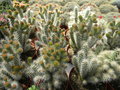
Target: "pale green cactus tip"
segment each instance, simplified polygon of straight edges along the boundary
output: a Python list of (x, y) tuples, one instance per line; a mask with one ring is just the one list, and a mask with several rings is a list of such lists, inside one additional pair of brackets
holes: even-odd
[(40, 90), (40, 88), (34, 85), (33, 85), (27, 90)]

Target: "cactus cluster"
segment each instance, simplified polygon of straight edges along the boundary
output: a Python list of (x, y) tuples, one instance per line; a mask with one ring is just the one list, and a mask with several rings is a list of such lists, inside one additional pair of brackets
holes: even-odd
[[(85, 0), (83, 3), (83, 0), (74, 0), (76, 1), (70, 0), (71, 1), (66, 0), (62, 3), (58, 4), (59, 1), (53, 0), (52, 3), (47, 4), (48, 0), (44, 1), (37, 1), (37, 0), (33, 2), (28, 0), (22, 1), (24, 0), (13, 0), (12, 5), (13, 9), (7, 10), (5, 16), (4, 14), (0, 16), (0, 35), (3, 35), (3, 38), (0, 38), (0, 89), (13, 90), (69, 90), (74, 87), (78, 89), (76, 86), (80, 87), (80, 90), (84, 90), (83, 89), (82, 85), (96, 84), (101, 83), (108, 83), (114, 80), (118, 80), (120, 76), (120, 31), (120, 20), (115, 17), (119, 17), (118, 10), (115, 6), (112, 6), (108, 0), (105, 1), (101, 0), (94, 0), (96, 1), (90, 0), (91, 1)], [(105, 20), (110, 16), (112, 20)], [(43, 5), (35, 2), (41, 2), (45, 4)], [(64, 6), (60, 6), (64, 4)], [(75, 84), (75, 86), (72, 85)]]
[(115, 6), (108, 4), (104, 4), (99, 7), (100, 8), (100, 12), (104, 14), (108, 13), (109, 12), (118, 12), (118, 8)]
[(49, 43), (50, 46), (47, 46), (43, 48), (39, 51), (41, 51), (41, 56), (28, 67), (27, 72), (28, 75), (33, 78), (34, 84), (38, 86), (43, 89), (56, 90), (57, 88), (61, 88), (60, 86), (63, 84), (61, 83), (67, 79), (65, 73), (65, 69), (66, 65), (65, 65), (69, 60), (69, 59), (65, 50), (63, 47), (62, 43), (58, 43), (52, 44), (54, 43), (50, 42)]
[(75, 7), (79, 7), (79, 5), (75, 2), (70, 2), (66, 3), (63, 9), (65, 12), (69, 12), (74, 10)]
[(120, 0), (114, 0), (116, 1), (112, 2), (112, 5), (114, 5), (118, 7), (120, 10)]
[(89, 47), (91, 47), (95, 44), (97, 40), (101, 39), (103, 34), (104, 34), (104, 30), (103, 32), (104, 28), (102, 26), (97, 24), (97, 20), (95, 16), (95, 15), (91, 16), (87, 16), (87, 18), (85, 19), (81, 16), (79, 16), (78, 23), (73, 25), (70, 30), (70, 44), (74, 50), (75, 51), (77, 51), (81, 49), (83, 42), (87, 42), (89, 43)]
[(94, 54), (94, 52), (91, 52), (90, 49), (87, 51), (86, 51), (83, 49), (82, 49), (76, 54), (78, 55), (73, 56), (72, 63), (75, 65), (76, 69), (77, 69), (82, 81), (83, 81), (83, 84), (92, 83), (105, 82), (111, 81), (119, 78), (120, 74), (120, 69), (119, 69), (120, 67), (119, 62), (120, 56), (119, 58), (120, 51), (119, 49), (113, 50), (115, 51), (110, 50), (106, 50), (101, 52), (97, 55)]
[(98, 7), (104, 4), (106, 4), (110, 2), (107, 0), (96, 0), (94, 1), (93, 1)]
[(120, 34), (120, 29), (119, 31), (120, 23), (120, 22), (115, 21), (111, 21), (109, 24), (110, 32), (109, 30), (106, 34), (107, 39), (107, 43), (106, 43), (108, 48), (111, 50), (114, 50), (116, 48), (120, 48), (120, 43), (119, 45), (120, 40), (119, 42)]
[(8, 9), (12, 9), (11, 0), (1, 0), (0, 3), (0, 13), (6, 13)]
[(19, 42), (14, 40), (8, 40), (10, 41), (3, 40), (1, 41), (2, 47), (1, 45), (0, 50), (2, 53), (1, 52), (0, 63), (1, 67), (0, 68), (0, 74), (1, 72), (0, 79), (1, 77), (0, 82), (2, 83), (2, 87), (3, 85), (7, 90), (11, 89), (16, 90), (20, 89), (18, 90), (22, 90), (22, 89), (19, 84), (20, 84), (19, 81), (21, 79), (24, 69), (23, 71), (24, 67), (24, 63), (22, 61), (21, 63), (20, 55), (23, 51), (23, 49), (21, 47)]
[(110, 12), (107, 14), (103, 15), (104, 19), (108, 21), (109, 22), (116, 20), (115, 19), (119, 20), (120, 13), (116, 12)]
[[(34, 16), (31, 14), (31, 10), (28, 9), (27, 11), (26, 9), (28, 6), (28, 4), (24, 4), (16, 2), (12, 5), (14, 5), (14, 12), (13, 10), (9, 10), (7, 15), (5, 16), (9, 22), (9, 24), (5, 25), (7, 26), (1, 27), (1, 32), (3, 33), (4, 37), (4, 39), (15, 40), (19, 41), (23, 49), (23, 53), (25, 53), (32, 49), (34, 48), (31, 45), (31, 41), (32, 41), (31, 39), (35, 37), (31, 36), (32, 33), (35, 32), (36, 28), (36, 24)], [(24, 57), (23, 58), (24, 60)]]
[(61, 7), (57, 5), (55, 5), (51, 3), (52, 4), (48, 4), (45, 6), (40, 6), (39, 11), (37, 12), (39, 12), (37, 17), (40, 21), (41, 20), (39, 24), (41, 29), (46, 29), (42, 27), (44, 27), (49, 23), (51, 22), (52, 25), (57, 26), (60, 24), (60, 16), (63, 12), (62, 10), (61, 12)]
[[(89, 19), (87, 19), (92, 21), (91, 23), (90, 21), (90, 26), (89, 23), (89, 21), (87, 21), (87, 25), (81, 21), (84, 21), (85, 23), (85, 19), (83, 19), (80, 15), (80, 21), (77, 22), (80, 22), (76, 24), (71, 27), (71, 30), (70, 35), (71, 35), (70, 39), (72, 43), (71, 44), (72, 47), (74, 51), (76, 50), (72, 59), (72, 62), (74, 66), (75, 64), (75, 68), (79, 75), (81, 81), (82, 79), (83, 83), (84, 84), (93, 83), (106, 82), (114, 80), (119, 78), (119, 66), (120, 68), (119, 61), (120, 60), (119, 53), (120, 55), (119, 46), (120, 46), (119, 43), (120, 42), (118, 38), (120, 38), (119, 31), (119, 21), (115, 21), (107, 22), (106, 25), (108, 26), (109, 30), (107, 28), (107, 31), (104, 32), (104, 28), (106, 30), (106, 26), (101, 26), (97, 25), (97, 20), (93, 18), (92, 17), (90, 18), (88, 15)], [(86, 28), (85, 29), (87, 31), (83, 32), (80, 30), (84, 30), (84, 27), (87, 26), (89, 26), (90, 27)], [(80, 23), (84, 24), (84, 26), (82, 29), (82, 26), (79, 29)], [(94, 19), (95, 23), (94, 21), (95, 24), (92, 24)]]

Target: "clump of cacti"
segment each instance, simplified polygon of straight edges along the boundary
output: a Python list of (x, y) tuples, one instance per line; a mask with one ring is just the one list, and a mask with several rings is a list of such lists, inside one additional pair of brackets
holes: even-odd
[(120, 43), (119, 45), (120, 40), (119, 42), (120, 34), (120, 29), (119, 31), (120, 23), (120, 22), (112, 21), (109, 23), (110, 32), (109, 30), (106, 34), (107, 40), (106, 42), (107, 46), (110, 50), (114, 50), (116, 48), (120, 48)]
[(107, 0), (92, 0), (92, 2), (96, 4), (98, 7), (104, 4), (107, 4), (111, 1)]
[(11, 0), (1, 0), (0, 3), (0, 13), (6, 13), (7, 11), (8, 10), (13, 8), (12, 5)]
[(28, 0), (17, 0), (15, 1), (21, 2), (25, 2), (26, 3), (30, 1)]
[(81, 6), (86, 3), (89, 3), (89, 0), (80, 0), (78, 1), (79, 5), (80, 6)]
[(105, 29), (101, 26), (97, 24), (97, 18), (96, 20), (95, 15), (88, 17), (87, 15), (87, 19), (85, 19), (81, 16), (79, 16), (78, 23), (79, 24), (75, 24), (71, 27), (70, 34), (70, 43), (75, 52), (81, 49), (81, 47), (83, 43), (84, 42), (88, 42), (86, 41), (91, 40), (87, 43), (89, 43), (89, 47), (91, 47), (95, 44), (97, 40), (101, 39), (103, 34), (104, 34), (103, 29)]
[[(119, 62), (120, 56), (119, 58), (120, 50), (118, 49), (115, 50), (111, 51), (113, 50), (108, 50), (102, 51), (97, 55), (88, 48), (88, 49), (89, 50), (84, 50), (84, 48), (80, 50), (77, 54), (78, 55), (73, 56), (72, 62), (75, 66), (77, 70), (79, 75), (80, 75), (80, 80), (84, 81), (83, 82), (83, 84), (92, 83), (93, 83), (106, 82), (114, 80), (119, 78), (120, 74), (120, 69), (119, 71), (120, 66), (118, 62)], [(87, 49), (88, 45), (87, 47), (84, 47)]]
[(45, 6), (40, 6), (38, 16), (37, 14), (37, 18), (41, 20), (40, 22), (39, 20), (39, 24), (41, 29), (45, 29), (46, 28), (42, 28), (45, 27), (45, 25), (47, 25), (50, 21), (52, 25), (57, 26), (60, 24), (60, 15), (64, 12), (61, 11), (61, 7), (53, 4), (51, 3), (52, 4), (48, 4)]
[(68, 12), (73, 11), (75, 7), (78, 7), (79, 9), (79, 5), (75, 2), (70, 2), (66, 3), (66, 4), (63, 9), (63, 11)]
[(30, 50), (34, 50), (34, 47), (31, 46), (31, 41), (33, 40), (30, 40), (36, 37), (32, 35), (31, 37), (32, 32), (33, 33), (35, 33), (36, 29), (37, 29), (36, 22), (34, 15), (30, 14), (32, 13), (32, 11), (28, 9), (27, 11), (26, 9), (28, 6), (28, 4), (27, 4), (16, 2), (13, 3), (14, 7), (14, 11), (12, 10), (10, 10), (6, 13), (8, 13), (6, 16), (6, 17), (9, 22), (8, 23), (10, 24), (5, 25), (7, 26), (1, 28), (2, 30), (0, 31), (4, 34), (4, 38), (6, 39), (10, 39), (19, 41), (23, 49), (23, 54), (21, 55), (25, 56), (21, 58), (25, 60), (25, 58), (27, 58), (25, 54), (27, 52)]
[(112, 5), (114, 5), (118, 7), (119, 10), (120, 8), (120, 0), (114, 0), (116, 1), (112, 2)]
[[(95, 83), (106, 82), (114, 80), (119, 79), (119, 66), (120, 68), (119, 61), (120, 57), (119, 56), (120, 52), (119, 47), (119, 39), (118, 39), (120, 35), (119, 34), (119, 21), (113, 20), (115, 21), (108, 22), (107, 21), (106, 26), (101, 26), (101, 25), (97, 23), (97, 21), (96, 17), (88, 16), (88, 20), (86, 25), (85, 23), (87, 19), (80, 16), (79, 17), (80, 20), (78, 21), (71, 27), (70, 36), (71, 45), (73, 49), (74, 53), (72, 60), (73, 65), (75, 66), (75, 70), (78, 72), (79, 76), (78, 76), (80, 81), (83, 81), (83, 84)], [(105, 29), (107, 31), (102, 31)], [(83, 31), (86, 30), (85, 32)], [(83, 26), (84, 24), (84, 28)]]
[(1, 68), (0, 66), (1, 72), (0, 71), (1, 75), (0, 78), (1, 78), (0, 82), (2, 82), (2, 84), (6, 89), (10, 89), (10, 88), (14, 90), (18, 90), (16, 89), (22, 90), (22, 87), (18, 84), (20, 84), (19, 81), (22, 77), (24, 67), (24, 63), (22, 61), (21, 63), (20, 55), (23, 51), (19, 42), (14, 40), (6, 40), (8, 41), (2, 40), (2, 47), (0, 49), (1, 53), (2, 52), (1, 54), (0, 61), (2, 61), (1, 64)]
[(108, 4), (104, 4), (99, 7), (101, 13), (105, 14), (109, 12), (118, 12), (118, 8), (115, 6)]
[(62, 82), (66, 80), (65, 69), (66, 65), (65, 67), (65, 62), (66, 64), (69, 60), (69, 59), (65, 50), (63, 47), (62, 43), (57, 43), (53, 44), (52, 42), (49, 42), (49, 46), (47, 46), (43, 48), (41, 48), (43, 49), (39, 51), (41, 51), (41, 56), (28, 67), (27, 75), (31, 75), (29, 76), (32, 77), (35, 85), (39, 86), (41, 88), (52, 90), (56, 90), (58, 88), (62, 88), (60, 87), (62, 84)]
[(45, 30), (43, 29), (43, 31), (39, 32), (37, 32), (37, 37), (39, 41), (36, 41), (36, 45), (38, 46), (42, 46), (49, 45), (50, 42), (54, 43), (53, 44), (58, 42), (63, 44), (63, 47), (65, 47), (67, 43), (65, 40), (64, 34), (62, 33), (64, 33), (64, 29), (62, 29), (59, 27), (53, 26), (50, 21), (50, 25), (49, 23), (47, 27), (47, 24), (44, 28), (47, 28)]
[[(0, 31), (4, 38), (0, 38), (0, 89), (15, 90), (62, 90), (73, 89), (73, 84), (78, 90), (78, 86), (82, 90), (84, 90), (83, 85), (84, 84), (90, 85), (88, 84), (108, 83), (114, 80), (118, 80), (120, 76), (120, 62), (119, 64), (120, 56), (120, 30), (119, 32), (120, 26), (118, 10), (115, 6), (110, 5), (111, 0), (110, 1), (106, 0), (107, 1), (101, 0), (89, 0), (91, 1), (85, 0), (86, 1), (80, 0), (81, 1), (75, 0), (64, 0), (63, 3), (61, 1), (55, 0), (50, 1), (53, 3), (48, 3), (49, 1), (41, 0), (35, 1), (30, 0), (30, 3), (28, 0), (22, 1), (24, 0), (13, 0), (11, 5), (13, 8), (6, 11), (5, 15), (0, 16)], [(65, 6), (60, 6), (60, 4), (63, 5)], [(110, 20), (107, 19), (110, 17)]]
[(103, 15), (104, 19), (108, 21), (109, 22), (113, 21), (117, 19), (118, 21), (120, 14), (119, 12), (110, 12), (108, 13)]

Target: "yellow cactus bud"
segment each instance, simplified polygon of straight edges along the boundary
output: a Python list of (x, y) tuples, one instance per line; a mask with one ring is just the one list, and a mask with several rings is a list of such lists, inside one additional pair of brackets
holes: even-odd
[(111, 35), (108, 33), (105, 35), (109, 38), (111, 38)]
[(40, 64), (44, 64), (43, 60), (40, 60), (39, 64), (40, 62)]
[(53, 43), (51, 42), (47, 43), (50, 45), (53, 45)]
[(10, 44), (6, 44), (3, 46), (7, 49), (10, 48)]
[(32, 60), (32, 57), (28, 57), (27, 60), (30, 61)]
[(59, 11), (58, 13), (63, 14), (64, 12), (63, 11)]
[(12, 11), (10, 10), (6, 10), (9, 12), (7, 13), (12, 13)]
[(18, 41), (13, 41), (13, 44), (18, 47), (19, 45)]
[(102, 37), (102, 35), (98, 35), (98, 38), (101, 39)]
[(57, 61), (54, 61), (53, 65), (54, 63), (54, 66), (59, 66), (61, 64)]
[(46, 67), (48, 70), (50, 68), (51, 64), (47, 64)]
[(120, 35), (120, 31), (118, 31), (117, 34)]
[(15, 17), (11, 15), (8, 15), (8, 18), (13, 19), (15, 19)]
[(59, 43), (55, 43), (55, 47), (59, 47), (61, 45)]
[(10, 27), (10, 31), (13, 32), (14, 32), (14, 27)]
[(13, 66), (13, 71), (14, 69), (16, 73), (17, 72), (21, 69), (23, 68), (20, 66)]
[(14, 74), (12, 75), (18, 74), (14, 71), (10, 73)]
[(18, 72), (19, 76), (20, 75), (24, 74), (22, 72)]
[(50, 56), (50, 60), (54, 60), (56, 59), (52, 56)]
[(54, 52), (50, 54), (55, 55), (58, 54), (56, 53), (58, 52)]
[(15, 17), (18, 13), (18, 11), (15, 11), (14, 13)]
[(77, 24), (73, 24), (73, 27), (76, 28), (77, 28)]
[(88, 33), (89, 36), (93, 36), (93, 33), (91, 32)]
[(3, 59), (7, 58), (7, 54), (3, 54), (1, 55)]
[(14, 59), (14, 56), (9, 56), (9, 59), (12, 60)]
[(54, 14), (54, 12), (52, 11), (48, 11), (49, 14)]
[(48, 59), (48, 56), (46, 55), (42, 56), (45, 58), (43, 59)]
[(50, 51), (54, 50), (54, 48), (51, 48), (51, 47), (47, 49)]
[(3, 54), (6, 54), (7, 52), (6, 48), (5, 50), (4, 48), (2, 51)]
[(13, 40), (9, 40), (9, 43), (12, 44), (13, 42)]
[(61, 47), (60, 52), (65, 52), (65, 50), (66, 49), (62, 48)]
[(67, 58), (63, 59), (66, 63), (67, 62), (69, 61), (69, 58), (65, 57)]
[(42, 52), (42, 54), (47, 54), (47, 50), (43, 49)]
[(17, 49), (18, 54), (19, 53), (22, 53), (24, 51), (22, 50), (24, 49), (21, 48)]

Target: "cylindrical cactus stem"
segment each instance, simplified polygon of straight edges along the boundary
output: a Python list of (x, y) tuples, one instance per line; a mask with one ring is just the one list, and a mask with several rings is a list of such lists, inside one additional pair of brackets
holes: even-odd
[(75, 8), (75, 23), (79, 22), (78, 21), (78, 10), (76, 6)]
[(82, 39), (80, 33), (79, 32), (75, 32), (74, 35), (75, 44), (77, 45), (75, 45), (79, 51), (80, 47), (81, 49), (81, 43)]

